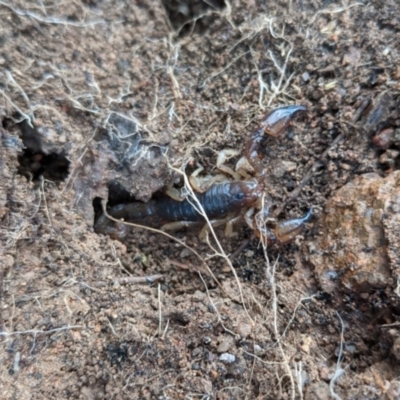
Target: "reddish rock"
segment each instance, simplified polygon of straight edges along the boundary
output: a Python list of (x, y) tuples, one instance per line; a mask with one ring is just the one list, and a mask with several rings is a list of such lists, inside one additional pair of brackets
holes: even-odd
[(326, 204), (324, 213), (319, 222), (319, 235), (313, 246), (310, 256), (310, 260), (314, 267), (317, 280), (324, 291), (332, 294), (337, 288), (346, 293), (359, 293), (362, 299), (366, 293), (392, 285), (397, 278), (399, 266), (399, 255), (400, 209), (400, 171), (396, 171), (384, 178), (376, 174), (366, 174), (358, 177), (340, 189)]
[(393, 128), (388, 128), (383, 130), (375, 136), (374, 136), (372, 140), (374, 144), (378, 147), (382, 149), (386, 149), (392, 144), (394, 133), (395, 132)]

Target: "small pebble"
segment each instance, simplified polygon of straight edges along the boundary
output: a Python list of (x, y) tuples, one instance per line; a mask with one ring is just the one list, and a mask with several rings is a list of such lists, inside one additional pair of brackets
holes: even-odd
[(183, 249), (180, 253), (180, 258), (184, 258), (189, 256), (192, 255), (192, 252), (189, 250), (185, 248), (186, 249)]
[(231, 363), (235, 362), (236, 358), (233, 354), (228, 353), (224, 353), (220, 355), (219, 360), (226, 363)]
[(193, 295), (193, 300), (198, 301), (202, 301), (206, 298), (206, 294), (205, 293), (198, 290), (197, 289)]
[(395, 132), (393, 128), (386, 128), (379, 133), (375, 136), (373, 137), (372, 142), (378, 147), (382, 149), (387, 149), (392, 143), (393, 137)]
[(202, 351), (202, 349), (201, 348), (197, 348), (193, 350), (191, 355), (193, 359), (194, 358), (195, 358), (201, 355)]
[(209, 312), (214, 313), (216, 312), (215, 306), (214, 305), (210, 303), (207, 307), (208, 307)]
[(297, 168), (297, 164), (293, 162), (289, 161), (282, 161), (282, 165), (286, 172), (291, 172), (296, 170)]
[(323, 400), (331, 398), (330, 396), (330, 392), (329, 385), (326, 383), (322, 381), (311, 384), (306, 391), (305, 400)]
[(209, 345), (211, 343), (212, 339), (210, 337), (206, 336), (203, 338), (203, 342), (205, 345)]
[(246, 257), (250, 258), (254, 257), (254, 251), (250, 250), (249, 249), (246, 253)]
[(257, 344), (255, 344), (254, 347), (254, 353), (257, 354), (261, 354), (263, 353), (263, 349)]
[(251, 334), (252, 330), (252, 328), (250, 324), (242, 323), (240, 323), (237, 330), (239, 334), (242, 338), (246, 338), (247, 337)]
[(390, 384), (390, 385), (386, 392), (386, 397), (387, 395), (388, 400), (399, 400), (400, 398), (400, 382), (393, 380)]
[(310, 80), (310, 76), (308, 72), (304, 72), (302, 75), (302, 78), (304, 82), (308, 82)]
[(392, 346), (391, 351), (392, 355), (396, 358), (397, 361), (400, 361), (400, 338), (396, 338)]
[(227, 336), (221, 340), (220, 343), (217, 348), (217, 352), (219, 353), (223, 353), (227, 352), (232, 345), (234, 341), (233, 337), (229, 336)]

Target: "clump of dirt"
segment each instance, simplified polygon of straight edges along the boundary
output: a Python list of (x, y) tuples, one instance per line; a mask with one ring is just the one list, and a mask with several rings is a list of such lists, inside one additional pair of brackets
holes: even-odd
[[(384, 287), (349, 290), (347, 278), (354, 275), (350, 265), (334, 264), (340, 255), (341, 226), (348, 226), (339, 208), (330, 216), (326, 209), (347, 187), (355, 187), (368, 173), (385, 182), (393, 180), (399, 169), (400, 90), (399, 49), (397, 45), (400, 7), (396, 2), (291, 2), (283, 0), (269, 4), (214, 2), (161, 1), (112, 3), (92, 1), (77, 3), (25, 2), (1, 3), (2, 29), (0, 36), (0, 219), (1, 284), (0, 288), (1, 378), (3, 398), (55, 397), (96, 399), (105, 398), (283, 398), (396, 398), (398, 369), (398, 239), (396, 199), (391, 199), (391, 218), (384, 218), (388, 208), (382, 204), (379, 222), (386, 239), (380, 242)], [(137, 227), (130, 229), (121, 243), (93, 232), (94, 202), (147, 201), (169, 184), (182, 185), (181, 172), (189, 173), (201, 165), (206, 173), (214, 173), (218, 151), (229, 148), (243, 152), (246, 140), (268, 110), (287, 104), (304, 104), (308, 111), (279, 138), (266, 137), (264, 163), (268, 196), (272, 199), (271, 217), (281, 219), (299, 217), (312, 207), (315, 215), (302, 235), (284, 248), (264, 248), (245, 224), (236, 226), (237, 236), (229, 239), (217, 228), (218, 241), (200, 242), (195, 231), (181, 230), (172, 237)], [(340, 282), (330, 291), (320, 278), (334, 270)], [(362, 189), (346, 192), (358, 211)], [(331, 233), (335, 221), (344, 223)], [(361, 244), (363, 236), (352, 238)], [(240, 156), (229, 161), (232, 167)]]

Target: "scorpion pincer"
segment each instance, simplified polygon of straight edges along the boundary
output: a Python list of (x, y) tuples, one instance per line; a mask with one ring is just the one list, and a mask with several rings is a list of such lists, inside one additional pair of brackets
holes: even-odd
[[(268, 205), (262, 207), (260, 206), (264, 192), (263, 180), (266, 174), (260, 153), (261, 144), (266, 133), (275, 137), (280, 135), (289, 125), (295, 114), (306, 110), (305, 106), (293, 105), (276, 109), (266, 115), (259, 128), (255, 130), (246, 143), (245, 156), (250, 166), (255, 172), (256, 176), (254, 180), (214, 182), (204, 193), (195, 193), (198, 203), (213, 225), (218, 225), (218, 221), (222, 221), (227, 224), (226, 234), (232, 235), (232, 223), (244, 217), (245, 221), (254, 231), (257, 237), (261, 237), (268, 243), (282, 245), (291, 241), (303, 230), (305, 223), (311, 218), (311, 210), (302, 218), (283, 221), (277, 223), (274, 229), (269, 229), (265, 223), (269, 209)], [(116, 219), (122, 219), (140, 224), (140, 225), (160, 227), (163, 223), (170, 222), (160, 228), (164, 230), (177, 229), (204, 221), (204, 217), (197, 207), (193, 199), (187, 198), (181, 201), (175, 200), (168, 195), (156, 200), (151, 200), (145, 203), (139, 201), (115, 205), (107, 209), (108, 214)], [(119, 236), (110, 219), (104, 214), (97, 219), (95, 226), (96, 232), (108, 234), (112, 236)], [(261, 209), (260, 213), (255, 213), (255, 209)], [(236, 215), (235, 219), (232, 215)]]

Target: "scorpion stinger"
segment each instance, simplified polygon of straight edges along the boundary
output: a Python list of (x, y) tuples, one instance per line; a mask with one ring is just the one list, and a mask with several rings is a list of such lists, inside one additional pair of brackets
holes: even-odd
[(263, 167), (262, 160), (260, 156), (260, 149), (261, 143), (264, 139), (265, 133), (275, 137), (279, 136), (289, 125), (295, 115), (299, 112), (306, 111), (306, 107), (301, 105), (292, 105), (283, 107), (273, 110), (265, 116), (259, 128), (255, 130), (247, 141), (245, 149), (245, 155), (250, 164), (259, 175), (264, 176), (266, 172)]

